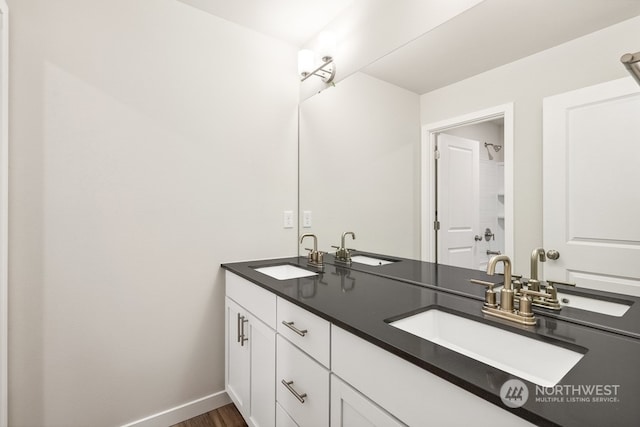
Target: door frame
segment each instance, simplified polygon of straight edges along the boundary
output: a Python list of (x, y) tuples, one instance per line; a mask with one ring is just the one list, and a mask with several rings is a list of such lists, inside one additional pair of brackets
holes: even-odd
[(9, 46), (8, 39), (9, 35), (8, 26), (8, 7), (5, 0), (0, 0), (0, 90), (0, 427), (8, 426), (8, 298), (8, 165), (8, 88), (9, 84), (8, 77)]
[(514, 104), (511, 102), (439, 121), (422, 126), (421, 141), (421, 261), (435, 262), (436, 254), (434, 226), (436, 201), (435, 158), (436, 135), (451, 129), (479, 123), (500, 118), (504, 120), (504, 168), (505, 233), (505, 252), (514, 262), (514, 193), (513, 189), (514, 169)]

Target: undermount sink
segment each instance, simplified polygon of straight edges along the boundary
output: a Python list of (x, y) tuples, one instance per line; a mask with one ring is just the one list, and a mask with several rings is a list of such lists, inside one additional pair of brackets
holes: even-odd
[(282, 264), (278, 265), (263, 267), (253, 268), (254, 270), (269, 276), (278, 280), (287, 280), (291, 279), (315, 276), (318, 274), (314, 272), (291, 264)]
[(364, 264), (372, 266), (377, 266), (390, 264), (396, 261), (394, 261), (362, 255), (356, 255), (351, 257), (352, 262)]
[[(573, 288), (568, 292), (557, 291), (557, 297), (561, 307), (569, 307), (615, 317), (622, 317), (630, 308), (632, 302), (623, 300), (615, 301), (599, 298), (582, 292), (579, 296), (580, 291)], [(503, 286), (493, 288), (495, 292), (499, 292)]]
[(629, 310), (631, 303), (628, 304), (599, 299), (584, 295), (578, 295), (570, 293), (557, 292), (557, 298), (561, 305), (564, 306), (598, 313), (611, 316), (621, 317)]
[(577, 364), (585, 354), (545, 342), (436, 309), (431, 309), (426, 311), (388, 323), (392, 326), (506, 372), (541, 386), (550, 387), (555, 385)]

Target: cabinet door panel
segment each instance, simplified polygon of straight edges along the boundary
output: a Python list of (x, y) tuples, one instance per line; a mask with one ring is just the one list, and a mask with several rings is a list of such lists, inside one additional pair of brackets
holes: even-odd
[(246, 417), (250, 408), (250, 372), (249, 368), (250, 354), (250, 349), (248, 343), (239, 341), (242, 335), (243, 321), (245, 331), (247, 330), (248, 314), (243, 309), (228, 298), (226, 298), (226, 352), (225, 357), (226, 373), (226, 390), (230, 397), (234, 402), (242, 414)]
[(251, 387), (250, 391), (251, 397), (251, 413), (250, 418), (255, 427), (271, 427), (275, 425), (275, 389), (274, 385), (276, 377), (275, 358), (276, 335), (275, 331), (256, 318), (252, 316), (248, 325), (249, 335), (249, 344), (251, 351)]
[(331, 378), (331, 427), (401, 427), (406, 426), (361, 394), (352, 388), (332, 373)]

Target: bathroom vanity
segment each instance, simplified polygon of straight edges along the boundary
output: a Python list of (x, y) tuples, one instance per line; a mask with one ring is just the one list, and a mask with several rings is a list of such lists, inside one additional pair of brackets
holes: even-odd
[[(498, 282), (501, 276), (488, 276), (482, 272), (396, 258), (386, 265), (353, 264), (349, 267), (337, 265), (328, 255), (323, 269), (309, 266), (303, 257), (223, 264), (226, 271), (226, 390), (250, 425), (307, 426), (333, 426), (370, 424), (380, 426), (464, 425), (472, 421), (474, 425), (635, 425), (640, 416), (637, 398), (640, 393), (640, 376), (634, 366), (640, 358), (640, 340), (629, 335), (538, 313), (536, 326), (522, 326), (482, 315), (482, 288), (468, 284), (470, 278)], [(510, 407), (503, 403), (501, 389), (507, 380), (520, 379), (529, 393)], [(434, 323), (429, 331), (420, 330), (425, 321)], [(635, 315), (636, 303), (622, 318)], [(587, 397), (581, 386), (592, 386)]]

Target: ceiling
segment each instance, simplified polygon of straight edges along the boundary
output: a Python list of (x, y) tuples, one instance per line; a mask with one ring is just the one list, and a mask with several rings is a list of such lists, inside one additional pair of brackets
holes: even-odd
[[(363, 70), (368, 74), (420, 94), (448, 85), (563, 43), (633, 17), (640, 15), (640, 1), (636, 0), (486, 0), (399, 49), (385, 56)], [(640, 47), (640, 38), (638, 38), (638, 51)]]
[(297, 47), (301, 46), (319, 32), (355, 0), (178, 0), (224, 19), (284, 41)]
[[(399, 49), (392, 52), (364, 69), (366, 73), (417, 93), (422, 94), (533, 54), (622, 21), (640, 15), (640, 0), (485, 0), (475, 6)], [(178, 0), (224, 19), (300, 47), (322, 30), (326, 25), (357, 1), (351, 0)]]

